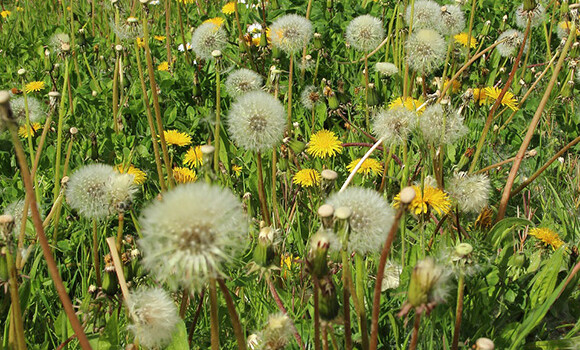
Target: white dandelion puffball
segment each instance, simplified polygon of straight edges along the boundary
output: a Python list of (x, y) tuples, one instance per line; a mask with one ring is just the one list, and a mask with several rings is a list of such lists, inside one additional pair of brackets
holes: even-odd
[(235, 98), (246, 93), (251, 91), (260, 90), (263, 84), (263, 78), (257, 73), (253, 71), (248, 69), (243, 68), (234, 71), (229, 74), (225, 82), (226, 90), (231, 97)]
[(284, 15), (273, 22), (270, 28), (272, 46), (276, 47), (289, 54), (295, 53), (304, 47), (311, 39), (313, 35), (313, 27), (311, 21), (301, 16), (294, 14), (287, 15)]
[(380, 251), (394, 220), (394, 211), (380, 194), (373, 190), (360, 187), (350, 187), (342, 192), (331, 195), (326, 202), (336, 208), (343, 207), (347, 207), (351, 209), (350, 223), (351, 231), (349, 236), (348, 247), (349, 251), (354, 251), (363, 255)]
[(231, 260), (246, 247), (247, 222), (242, 210), (241, 202), (230, 190), (200, 182), (181, 185), (165, 193), (162, 201), (153, 201), (143, 210), (141, 220), (143, 238), (138, 241), (143, 254), (143, 265), (159, 280), (167, 283), (173, 289), (182, 287), (197, 291), (211, 278), (215, 278), (221, 275), (221, 268), (224, 263)]
[(213, 59), (212, 52), (215, 50), (223, 51), (227, 43), (227, 35), (224, 29), (219, 25), (209, 22), (207, 22), (200, 25), (194, 32), (192, 36), (191, 45), (193, 50), (199, 58), (208, 60)]
[(383, 24), (381, 20), (370, 15), (362, 15), (352, 20), (347, 27), (346, 32), (346, 40), (348, 44), (357, 50), (362, 51), (370, 51), (375, 49), (383, 40), (385, 36), (385, 32), (383, 28)]
[(413, 8), (408, 4), (405, 15), (405, 18), (407, 25), (411, 25), (411, 13), (412, 15), (412, 30), (427, 29), (431, 29), (439, 27), (440, 15), (440, 7), (435, 1), (427, 0), (419, 0), (414, 2), (414, 6)]
[(84, 166), (76, 171), (70, 176), (65, 193), (68, 204), (82, 216), (87, 218), (100, 219), (107, 217), (111, 212), (111, 201), (110, 182), (117, 174), (112, 166), (101, 164), (91, 164)]
[(447, 50), (447, 45), (444, 39), (440, 34), (433, 30), (427, 29), (421, 29), (410, 35), (406, 42), (407, 56), (407, 61), (411, 69), (423, 74), (427, 74), (432, 72), (443, 64)]
[(545, 19), (545, 8), (541, 3), (537, 3), (535, 8), (528, 11), (524, 11), (524, 4), (521, 4), (515, 11), (515, 17), (516, 25), (523, 30), (527, 27), (528, 18), (531, 22), (530, 24), (532, 28), (537, 26), (543, 23)]
[(417, 113), (402, 106), (398, 107), (380, 111), (374, 116), (373, 129), (374, 133), (377, 137), (382, 138), (384, 143), (388, 145), (401, 144), (406, 142), (409, 134), (415, 127), (417, 123)]
[(46, 115), (46, 109), (44, 104), (37, 99), (31, 96), (27, 96), (27, 100), (22, 96), (11, 100), (10, 103), (12, 110), (14, 118), (20, 124), (24, 124), (26, 121), (26, 103), (28, 106), (28, 110), (30, 123), (40, 122), (45, 119)]
[(468, 129), (463, 123), (463, 117), (455, 110), (449, 107), (445, 108), (440, 104), (436, 104), (431, 106), (427, 107), (419, 119), (419, 128), (423, 135), (424, 140), (428, 143), (437, 146), (454, 143), (467, 134)]
[(317, 87), (310, 85), (304, 88), (301, 94), (300, 100), (302, 104), (306, 109), (311, 110), (317, 105), (324, 102), (324, 97), (321, 91)]
[(375, 65), (375, 70), (381, 74), (385, 76), (391, 76), (398, 73), (399, 71), (397, 67), (397, 66), (392, 63), (386, 62), (377, 62)]
[(262, 91), (249, 92), (238, 98), (229, 111), (228, 118), (229, 131), (234, 142), (238, 146), (248, 150), (259, 151), (264, 151), (270, 149), (281, 141), (283, 137), (285, 127), (284, 108), (280, 101), (273, 96)]
[(487, 175), (483, 174), (468, 174), (464, 172), (457, 172), (452, 178), (448, 180), (446, 187), (450, 196), (456, 200), (460, 210), (465, 212), (478, 213), (488, 204), (489, 196), (491, 188), (490, 181)]
[(463, 12), (458, 5), (446, 5), (441, 7), (440, 12), (440, 19), (438, 22), (438, 27), (441, 34), (449, 36), (452, 36), (461, 32), (465, 27), (465, 20)]
[[(519, 31), (514, 29), (510, 29), (505, 31), (498, 37), (497, 42), (504, 41), (496, 46), (497, 52), (503, 57), (517, 56), (519, 50), (523, 43), (524, 38), (524, 34)], [(523, 51), (526, 52), (530, 48), (527, 40)]]
[(134, 180), (135, 179), (134, 175), (126, 173), (116, 173), (115, 177), (112, 177), (108, 184), (108, 192), (110, 193), (111, 201), (111, 208), (116, 210), (119, 212), (123, 212), (127, 210), (131, 207), (135, 193), (139, 190)]
[(133, 322), (127, 327), (137, 339), (140, 345), (150, 349), (163, 347), (171, 342), (173, 333), (180, 319), (175, 303), (163, 288), (143, 288), (131, 293), (127, 305)]
[(276, 350), (283, 349), (292, 341), (293, 327), (292, 322), (288, 316), (279, 312), (278, 314), (273, 314), (269, 316), (268, 323), (262, 331), (258, 335), (258, 349), (269, 350)]

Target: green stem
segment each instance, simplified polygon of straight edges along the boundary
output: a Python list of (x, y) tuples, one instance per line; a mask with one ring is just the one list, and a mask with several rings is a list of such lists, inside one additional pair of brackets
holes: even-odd
[(11, 303), (12, 320), (14, 323), (14, 333), (18, 350), (26, 350), (25, 334), (24, 331), (21, 308), (18, 290), (18, 273), (15, 266), (13, 257), (10, 251), (10, 248), (7, 248), (5, 256), (9, 273), (9, 284)]
[(216, 58), (215, 63), (216, 85), (216, 108), (215, 106), (216, 116), (214, 134), (214, 138), (215, 140), (214, 144), (215, 148), (214, 157), (214, 171), (217, 176), (219, 173), (219, 153), (220, 141), (220, 137), (221, 105), (221, 86), (220, 77), (219, 62), (220, 58)]
[(365, 350), (369, 349), (369, 339), (368, 328), (364, 298), (365, 281), (367, 277), (366, 275), (363, 257), (362, 257), (358, 252), (355, 256), (356, 284), (356, 292), (359, 300), (360, 306), (360, 329), (361, 333), (362, 349)]
[(233, 327), (234, 331), (237, 341), (238, 346), (238, 350), (246, 350), (246, 342), (242, 327), (231, 296), (229, 291), (225, 283), (222, 279), (218, 279), (218, 283), (221, 291), (224, 296)]
[(215, 278), (210, 278), (209, 289), (210, 310), (211, 328), (211, 350), (219, 350), (219, 325), (218, 310), (217, 295), (216, 282)]
[(262, 216), (267, 226), (271, 226), (270, 216), (267, 205), (266, 201), (266, 197), (263, 176), (263, 170), (261, 152), (257, 151), (257, 161), (258, 183), (258, 194), (262, 211)]
[(458, 283), (457, 299), (456, 310), (456, 318), (455, 323), (454, 334), (452, 343), (451, 350), (457, 350), (458, 348), (459, 336), (462, 319), (463, 306), (464, 298), (464, 276), (463, 272), (460, 272)]
[(64, 116), (66, 112), (64, 107), (65, 103), (65, 98), (67, 91), (66, 87), (68, 83), (69, 75), (69, 68), (68, 57), (65, 57), (65, 73), (63, 86), (62, 91), (63, 91), (60, 103), (59, 109), (59, 113), (57, 131), (57, 144), (56, 148), (55, 171), (54, 185), (53, 196), (55, 201), (60, 191), (60, 167), (62, 151), (62, 136), (63, 132)]
[(96, 277), (96, 281), (98, 288), (99, 286), (100, 288), (102, 280), (101, 282), (100, 262), (100, 258), (98, 254), (98, 245), (99, 241), (98, 239), (97, 220), (93, 218), (93, 267), (95, 271)]

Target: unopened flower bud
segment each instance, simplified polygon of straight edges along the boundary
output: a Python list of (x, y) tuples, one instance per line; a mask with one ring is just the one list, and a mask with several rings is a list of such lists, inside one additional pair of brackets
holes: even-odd
[(324, 228), (330, 228), (332, 225), (334, 210), (333, 206), (328, 204), (323, 204), (325, 205), (320, 206), (318, 210), (318, 214), (320, 217)]

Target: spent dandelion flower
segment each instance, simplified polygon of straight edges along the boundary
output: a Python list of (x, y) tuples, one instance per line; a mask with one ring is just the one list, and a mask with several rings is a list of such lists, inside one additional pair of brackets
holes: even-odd
[(306, 152), (310, 155), (316, 158), (324, 158), (331, 157), (342, 152), (342, 144), (334, 132), (328, 130), (322, 129), (317, 132), (311, 136)]
[(453, 80), (450, 84), (450, 82), (449, 79), (445, 79), (442, 88), (447, 88), (448, 85), (451, 84), (451, 85), (448, 89), (449, 92), (455, 93), (459, 92), (461, 88), (461, 84), (459, 81), (455, 80)]
[(411, 5), (407, 6), (405, 14), (405, 18), (407, 25), (411, 25), (411, 15), (412, 17), (412, 22), (413, 30), (428, 29), (436, 28), (439, 24), (440, 18), (440, 6), (435, 1), (427, 0), (418, 0), (414, 2), (414, 8), (411, 7)]
[(110, 199), (110, 209), (119, 212), (125, 212), (126, 210), (131, 208), (133, 202), (134, 196), (138, 189), (135, 183), (135, 179), (134, 175), (127, 173), (122, 174), (117, 172), (116, 176), (112, 176), (107, 184), (107, 189), (105, 190), (109, 193)]
[(143, 31), (141, 25), (135, 17), (130, 17), (123, 21), (115, 22), (115, 20), (110, 20), (110, 25), (113, 31), (118, 38), (123, 41), (131, 41), (143, 36)]
[(346, 29), (346, 42), (355, 49), (361, 51), (370, 51), (376, 48), (383, 40), (385, 36), (385, 31), (383, 28), (383, 24), (381, 20), (371, 15), (363, 15), (357, 17), (350, 22)]
[(554, 250), (559, 248), (566, 243), (560, 239), (558, 234), (554, 231), (548, 228), (533, 228), (529, 230), (528, 234), (534, 237), (540, 241), (543, 245), (550, 246)]
[(426, 108), (426, 109), (419, 120), (419, 127), (426, 142), (437, 147), (441, 145), (452, 144), (454, 143), (467, 134), (468, 129), (463, 123), (463, 117), (454, 109), (450, 107), (445, 108), (440, 104), (436, 104)]
[(465, 47), (474, 48), (478, 47), (477, 46), (477, 40), (473, 37), (473, 33), (468, 43), (469, 36), (468, 33), (462, 32), (453, 36), (454, 40), (458, 43)]
[(134, 183), (138, 185), (140, 185), (144, 183), (147, 177), (146, 173), (142, 170), (132, 165), (128, 165), (126, 166), (122, 164), (120, 164), (115, 167), (115, 170), (121, 174), (129, 174), (133, 176)]
[(440, 8), (440, 19), (438, 22), (439, 26), (438, 27), (439, 32), (444, 35), (451, 36), (455, 35), (461, 32), (465, 27), (465, 21), (464, 14), (459, 5), (445, 5)]
[(288, 316), (281, 313), (269, 315), (268, 323), (261, 332), (257, 335), (257, 345), (256, 349), (265, 350), (279, 350), (283, 349), (290, 344), (292, 338), (293, 330), (292, 322)]
[[(523, 43), (524, 38), (524, 34), (520, 31), (514, 29), (510, 29), (505, 31), (498, 37), (497, 42), (501, 42), (496, 46), (497, 52), (503, 57), (517, 56), (519, 50)], [(524, 50), (525, 53), (529, 49), (529, 45), (526, 39)]]
[(192, 147), (187, 151), (184, 157), (183, 164), (192, 167), (197, 167), (203, 165), (203, 155), (201, 150), (201, 146), (197, 145), (199, 146)]
[(493, 222), (493, 217), (494, 213), (492, 209), (487, 206), (482, 209), (477, 218), (474, 225), (477, 228), (484, 229), (488, 229), (492, 226)]
[(300, 99), (302, 104), (306, 109), (311, 110), (320, 103), (324, 102), (324, 97), (321, 91), (316, 86), (310, 85), (304, 88), (301, 94), (301, 98)]
[(24, 89), (26, 92), (27, 93), (38, 92), (44, 89), (45, 88), (45, 84), (44, 81), (33, 81), (26, 84)]
[[(571, 27), (572, 23), (569, 21), (563, 21), (559, 22), (556, 29), (556, 33), (558, 37), (560, 40), (565, 39), (567, 38), (570, 32)], [(580, 37), (580, 28), (577, 27), (576, 31), (576, 35)]]
[(228, 116), (229, 131), (234, 142), (238, 146), (248, 150), (263, 151), (270, 149), (282, 140), (286, 123), (284, 113), (284, 108), (278, 99), (271, 95), (262, 91), (253, 91), (240, 96), (231, 107)]
[[(415, 197), (408, 207), (410, 211), (416, 215), (425, 214), (431, 211), (436, 212), (441, 215), (448, 213), (451, 207), (451, 202), (447, 193), (438, 188), (425, 184), (423, 190), (417, 185), (411, 186), (415, 191)], [(394, 207), (398, 208), (400, 205), (400, 194), (397, 194), (393, 200)]]
[(394, 211), (379, 193), (370, 189), (359, 187), (348, 187), (344, 191), (332, 194), (328, 199), (326, 203), (331, 205), (335, 208), (344, 207), (351, 209), (350, 223), (351, 231), (348, 238), (348, 242), (343, 242), (348, 247), (349, 251), (355, 251), (362, 255), (379, 252), (394, 221)]
[(270, 27), (271, 39), (272, 45), (289, 54), (295, 53), (304, 47), (311, 39), (313, 35), (313, 27), (311, 21), (301, 16), (294, 14), (289, 14), (281, 17), (274, 21)]
[(490, 181), (487, 175), (483, 174), (468, 174), (464, 172), (456, 172), (452, 178), (448, 180), (447, 185), (449, 195), (455, 200), (462, 211), (467, 212), (478, 213), (487, 206), (489, 198), (489, 193), (491, 189)]
[(111, 205), (112, 197), (109, 188), (111, 180), (116, 174), (113, 167), (105, 164), (90, 164), (82, 167), (71, 174), (66, 189), (65, 195), (70, 207), (74, 209), (81, 215), (88, 218), (101, 219), (107, 217), (111, 212)]
[(415, 127), (417, 123), (417, 113), (402, 106), (380, 111), (374, 116), (373, 127), (374, 134), (379, 138), (382, 138), (384, 143), (387, 145), (394, 145), (401, 144), (407, 141), (408, 136)]
[(221, 11), (224, 14), (229, 15), (235, 12), (235, 10), (236, 2), (234, 1), (226, 3), (222, 8)]
[(36, 135), (36, 132), (43, 126), (39, 123), (31, 123), (30, 126), (26, 125), (23, 125), (18, 128), (18, 135), (23, 138), (27, 138), (28, 136), (32, 136)]
[(56, 33), (51, 36), (50, 41), (50, 47), (53, 52), (60, 53), (62, 50), (62, 45), (65, 44), (70, 44), (71, 40), (69, 35), (65, 33)]
[[(357, 173), (362, 174), (366, 176), (370, 175), (375, 176), (382, 173), (383, 167), (381, 163), (377, 160), (373, 158), (368, 158), (363, 161), (360, 167), (357, 171)], [(347, 166), (347, 170), (351, 173), (362, 158), (357, 158), (350, 162)]]
[(444, 302), (448, 292), (447, 283), (451, 274), (449, 270), (440, 265), (431, 257), (427, 257), (416, 264), (412, 273), (407, 296), (407, 300), (403, 306), (399, 316), (406, 315), (411, 309), (415, 309), (418, 314), (424, 313), (429, 314), (434, 307), (438, 304)]
[(443, 37), (435, 31), (430, 29), (422, 29), (412, 33), (406, 41), (406, 58), (410, 68), (422, 74), (429, 74), (442, 65), (446, 55), (447, 49), (447, 45)]
[(313, 169), (302, 169), (296, 173), (293, 177), (293, 183), (299, 185), (303, 187), (310, 187), (319, 186), (321, 179), (321, 175), (317, 170)]
[(391, 76), (397, 74), (399, 71), (397, 67), (397, 66), (392, 63), (388, 62), (377, 62), (375, 65), (375, 70), (379, 73), (384, 76)]
[(20, 124), (26, 123), (26, 103), (28, 106), (28, 111), (30, 123), (37, 123), (42, 121), (46, 116), (46, 109), (44, 104), (37, 99), (28, 95), (26, 99), (22, 96), (11, 100), (11, 107), (13, 114), (14, 119)]
[(158, 71), (168, 71), (169, 69), (169, 65), (167, 61), (164, 61), (160, 63), (157, 68)]
[(193, 50), (199, 58), (208, 60), (213, 58), (211, 53), (215, 50), (223, 51), (227, 43), (227, 35), (222, 26), (210, 22), (199, 25), (192, 35), (191, 46)]
[(131, 317), (132, 321), (128, 328), (134, 335), (140, 344), (146, 348), (150, 349), (163, 347), (171, 342), (173, 333), (176, 329), (177, 325), (180, 320), (176, 306), (174, 302), (167, 292), (161, 288), (142, 288), (138, 290), (131, 292), (127, 304), (128, 310)]
[(192, 142), (191, 137), (185, 133), (181, 132), (177, 130), (164, 130), (164, 136), (165, 140), (168, 145), (185, 146), (190, 145)]
[(226, 90), (231, 97), (235, 98), (248, 92), (253, 91), (260, 90), (263, 84), (263, 78), (257, 73), (253, 71), (248, 69), (243, 68), (234, 71), (229, 74), (225, 82)]
[(173, 175), (173, 177), (176, 183), (180, 184), (191, 183), (196, 181), (197, 180), (197, 176), (196, 172), (188, 168), (182, 167), (175, 167), (172, 169)]
[(525, 10), (523, 3), (518, 6), (515, 11), (515, 21), (517, 26), (521, 29), (526, 29), (528, 20), (530, 20), (530, 24), (532, 28), (544, 23), (546, 11), (544, 6), (538, 2), (537, 2), (535, 7), (530, 10)]
[[(501, 104), (509, 108), (513, 111), (517, 111), (519, 109), (517, 100), (514, 95), (514, 94), (507, 90), (502, 99)], [(501, 93), (502, 89), (495, 87), (485, 87), (485, 98), (489, 101), (496, 101)]]
[(402, 98), (404, 97), (399, 97), (389, 103), (389, 109), (395, 109), (401, 107), (403, 107), (411, 111), (413, 111), (420, 115), (422, 114), (426, 107), (422, 106), (423, 102), (421, 98), (417, 99), (410, 97)]

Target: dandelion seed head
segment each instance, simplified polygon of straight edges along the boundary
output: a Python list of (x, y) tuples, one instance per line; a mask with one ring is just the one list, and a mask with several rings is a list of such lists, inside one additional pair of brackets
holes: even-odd
[(50, 41), (50, 47), (53, 52), (57, 52), (57, 53), (62, 51), (62, 45), (65, 44), (70, 44), (70, 38), (68, 34), (64, 33), (56, 33), (51, 36)]
[(491, 187), (489, 178), (484, 174), (468, 174), (464, 172), (458, 172), (450, 179), (448, 181), (446, 186), (451, 197), (455, 199), (461, 210), (465, 212), (478, 213), (487, 206)]
[(284, 108), (278, 99), (271, 95), (262, 91), (253, 91), (240, 96), (232, 106), (231, 106), (228, 119), (229, 131), (233, 140), (238, 146), (248, 150), (259, 151), (264, 151), (270, 149), (282, 140), (285, 127)]
[(130, 41), (135, 40), (143, 37), (143, 32), (141, 24), (137, 22), (129, 21), (120, 21), (119, 23), (115, 23), (115, 20), (111, 18), (110, 25), (113, 31), (118, 38), (123, 41)]
[(117, 172), (116, 176), (113, 176), (108, 183), (108, 191), (111, 197), (111, 203), (110, 201), (111, 208), (115, 209), (119, 212), (123, 212), (130, 208), (133, 202), (134, 196), (138, 189), (135, 183), (135, 176), (129, 173), (122, 174)]
[(409, 301), (413, 307), (420, 307), (432, 303), (436, 304), (444, 302), (448, 294), (448, 288), (447, 283), (451, 275), (449, 270), (440, 265), (431, 257), (427, 257), (416, 264), (413, 270), (409, 290)]
[(437, 146), (448, 144), (453, 144), (467, 134), (468, 129), (463, 123), (463, 118), (455, 109), (448, 107), (444, 108), (441, 104), (436, 104), (426, 108), (419, 121), (419, 128), (423, 135), (424, 140), (428, 143)]
[(101, 164), (90, 164), (84, 166), (77, 170), (70, 176), (65, 193), (67, 201), (71, 207), (77, 211), (81, 216), (92, 219), (102, 219), (108, 216), (111, 212), (111, 206), (112, 198), (110, 190), (110, 182), (117, 174), (112, 166)]
[(207, 60), (213, 59), (212, 52), (216, 50), (224, 51), (227, 43), (227, 35), (223, 27), (212, 22), (208, 22), (200, 25), (194, 32), (192, 36), (191, 45), (193, 50), (199, 58)]
[(385, 36), (385, 32), (383, 28), (383, 24), (381, 20), (371, 15), (363, 15), (357, 17), (350, 22), (346, 29), (346, 40), (348, 44), (357, 50), (362, 51), (370, 51), (376, 48), (383, 40)]
[(216, 278), (221, 275), (222, 266), (244, 250), (247, 237), (247, 222), (242, 210), (241, 201), (228, 189), (199, 182), (181, 185), (165, 193), (161, 201), (153, 201), (143, 211), (140, 219), (143, 237), (137, 242), (143, 254), (143, 264), (159, 281), (167, 283), (174, 290), (180, 287), (198, 290), (211, 278)]
[[(22, 221), (24, 212), (24, 203), (25, 205), (24, 199), (18, 199), (8, 204), (4, 209), (3, 215), (11, 215), (14, 221), (13, 224), (13, 229), (12, 231), (15, 236), (17, 236), (20, 234)], [(30, 216), (31, 212), (30, 207), (29, 209), (28, 216)]]
[(269, 316), (268, 322), (264, 329), (258, 334), (258, 345), (257, 349), (264, 350), (276, 350), (283, 349), (291, 342), (293, 331), (293, 327), (292, 322), (288, 316), (280, 313)]
[(428, 29), (437, 28), (439, 24), (441, 10), (439, 5), (435, 1), (427, 0), (419, 0), (414, 2), (414, 9), (409, 5), (406, 10), (405, 17), (407, 25), (411, 25), (411, 12), (413, 15), (413, 19), (412, 24), (413, 30)]
[(391, 76), (397, 74), (399, 71), (397, 67), (397, 66), (392, 63), (386, 62), (377, 62), (375, 65), (375, 70), (381, 74), (385, 76)]
[[(497, 52), (503, 57), (517, 56), (519, 50), (523, 43), (524, 35), (523, 33), (519, 31), (514, 29), (504, 31), (498, 38), (497, 41), (501, 41), (506, 40), (496, 46)], [(526, 40), (526, 44), (524, 48), (524, 53), (529, 49), (529, 45)]]
[[(29, 116), (30, 123), (37, 123), (42, 121), (46, 116), (46, 112), (45, 105), (37, 99), (31, 96), (27, 96), (27, 100)], [(26, 121), (26, 105), (24, 97), (18, 97), (11, 100), (10, 103), (13, 112), (13, 116), (19, 124), (24, 124)]]
[(311, 40), (313, 33), (313, 27), (311, 21), (301, 16), (294, 14), (289, 14), (281, 17), (274, 21), (270, 27), (270, 32), (272, 45), (289, 54), (295, 53), (304, 47)]
[(348, 247), (349, 251), (355, 251), (360, 254), (376, 253), (380, 250), (393, 223), (394, 219), (394, 211), (380, 194), (373, 190), (360, 187), (349, 187), (342, 192), (333, 194), (328, 199), (326, 203), (331, 205), (336, 208), (347, 207), (351, 209), (350, 223), (351, 231), (349, 236)]
[(442, 35), (452, 36), (461, 32), (465, 27), (465, 19), (464, 14), (459, 5), (444, 5), (440, 10), (439, 31)]
[(303, 89), (300, 100), (302, 104), (306, 109), (311, 110), (318, 104), (324, 102), (324, 97), (320, 90), (316, 86), (310, 85)]
[(447, 45), (443, 37), (435, 31), (430, 29), (421, 29), (411, 34), (407, 40), (406, 44), (407, 52), (407, 61), (411, 69), (423, 74), (429, 74), (442, 65), (446, 55), (447, 49)]
[(537, 26), (543, 23), (545, 19), (545, 7), (538, 2), (535, 8), (531, 10), (527, 11), (524, 10), (524, 4), (522, 3), (515, 11), (515, 16), (516, 26), (524, 30), (527, 26), (528, 19), (532, 20), (530, 24), (532, 28)]
[(250, 91), (260, 90), (263, 84), (263, 78), (257, 73), (253, 71), (248, 69), (243, 68), (231, 72), (225, 82), (226, 90), (231, 97), (235, 98), (246, 93)]
[(384, 143), (388, 145), (396, 145), (401, 144), (407, 141), (409, 133), (414, 129), (417, 123), (417, 114), (403, 107), (398, 107), (386, 110), (382, 110), (374, 116), (373, 127), (374, 134), (379, 138), (382, 138)]

